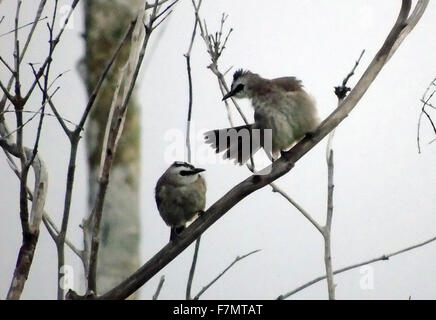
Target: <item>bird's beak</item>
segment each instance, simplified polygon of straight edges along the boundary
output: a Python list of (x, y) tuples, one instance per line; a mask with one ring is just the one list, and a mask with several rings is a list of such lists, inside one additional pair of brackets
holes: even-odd
[(195, 168), (194, 171), (195, 174), (205, 171), (207, 171), (205, 169), (201, 168)]
[(234, 91), (230, 91), (222, 98), (222, 102), (223, 101), (229, 98), (230, 97), (232, 97), (235, 93)]

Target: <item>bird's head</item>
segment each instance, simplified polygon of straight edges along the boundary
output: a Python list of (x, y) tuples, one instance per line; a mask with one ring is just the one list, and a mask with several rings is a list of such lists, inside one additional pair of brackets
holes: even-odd
[(187, 185), (194, 182), (198, 179), (199, 173), (206, 170), (201, 168), (196, 168), (192, 165), (186, 162), (176, 161), (167, 169), (166, 175), (169, 182), (174, 184), (181, 185)]
[(231, 87), (231, 89), (221, 100), (225, 100), (231, 97), (234, 97), (239, 99), (244, 98), (246, 98), (248, 93), (249, 88), (252, 81), (256, 76), (256, 75), (249, 71), (241, 69), (238, 69), (233, 75), (233, 79)]

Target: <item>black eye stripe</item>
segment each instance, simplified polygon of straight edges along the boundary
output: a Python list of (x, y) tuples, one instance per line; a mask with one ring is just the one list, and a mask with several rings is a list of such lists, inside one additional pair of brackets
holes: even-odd
[(240, 83), (240, 85), (239, 83), (233, 91), (235, 93), (237, 93), (243, 90), (244, 88), (244, 84)]
[(179, 172), (180, 175), (185, 176), (192, 175), (196, 173), (194, 171), (182, 170)]

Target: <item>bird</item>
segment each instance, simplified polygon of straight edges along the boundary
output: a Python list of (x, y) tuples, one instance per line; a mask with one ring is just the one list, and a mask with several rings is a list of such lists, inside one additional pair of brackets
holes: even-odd
[(306, 135), (311, 135), (320, 122), (318, 115), (314, 98), (305, 91), (301, 81), (294, 77), (283, 77), (272, 79), (266, 79), (248, 70), (239, 69), (234, 73), (230, 91), (222, 97), (223, 101), (231, 97), (239, 99), (246, 98), (250, 99), (254, 112), (254, 123), (231, 128), (219, 129), (209, 131), (204, 134), (205, 142), (215, 149), (216, 153), (227, 151), (223, 154), (224, 159), (234, 159), (236, 163), (242, 165), (256, 153), (262, 146), (273, 161), (278, 159), (280, 153), (289, 149)]
[(186, 223), (192, 220), (196, 215), (204, 212), (206, 201), (206, 183), (204, 178), (201, 174), (205, 169), (195, 167), (190, 163), (179, 161), (175, 161), (163, 174), (158, 180), (155, 189), (155, 198), (158, 210), (162, 218), (167, 225), (171, 227), (170, 241), (174, 241), (186, 227)]

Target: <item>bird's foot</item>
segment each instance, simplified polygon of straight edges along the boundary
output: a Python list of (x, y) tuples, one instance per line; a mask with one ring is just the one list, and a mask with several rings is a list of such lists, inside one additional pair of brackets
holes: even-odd
[(305, 138), (312, 140), (314, 136), (314, 132), (310, 131), (311, 132), (307, 132), (305, 135)]
[(170, 237), (170, 241), (174, 242), (175, 241), (180, 237), (180, 235), (185, 228), (185, 226), (181, 226), (179, 227), (172, 227), (171, 230)]
[(280, 150), (280, 156), (286, 158), (286, 156), (289, 150)]

